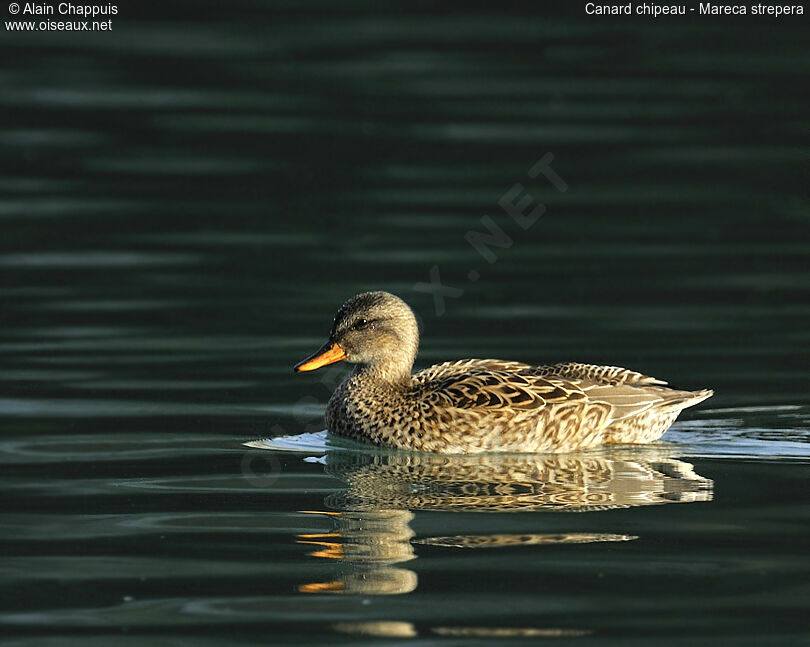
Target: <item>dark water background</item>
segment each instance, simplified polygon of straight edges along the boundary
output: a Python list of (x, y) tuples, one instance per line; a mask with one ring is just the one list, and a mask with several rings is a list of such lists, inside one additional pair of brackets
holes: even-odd
[[(492, 644), (539, 641), (580, 644), (807, 645), (810, 629), (808, 348), (810, 344), (808, 18), (586, 19), (579, 3), (267, 3), (246, 1), (120, 6), (110, 34), (0, 34), (0, 476), (0, 643), (7, 645), (347, 643)], [(469, 355), (541, 362), (576, 360), (629, 366), (684, 388), (714, 387), (716, 397), (684, 415), (658, 448), (564, 458), (418, 459), (313, 446), (296, 453), (243, 447), (244, 440), (320, 430), (323, 406), (343, 369), (293, 377), (290, 367), (322, 342), (338, 304), (365, 288), (395, 291), (415, 307), (425, 328), (419, 366)], [(518, 182), (546, 212), (526, 230), (506, 214), (498, 201)], [(464, 236), (487, 231), (484, 216), (510, 240), (483, 257)], [(440, 308), (426, 288), (432, 270), (455, 292)], [(528, 171), (548, 153), (563, 184)]]

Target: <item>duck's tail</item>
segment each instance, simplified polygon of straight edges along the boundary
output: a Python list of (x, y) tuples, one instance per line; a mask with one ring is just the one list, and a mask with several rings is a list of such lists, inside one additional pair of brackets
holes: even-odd
[(703, 389), (698, 391), (684, 391), (676, 392), (677, 396), (663, 402), (657, 407), (660, 409), (675, 410), (679, 411), (697, 404), (711, 397), (715, 393), (710, 389)]
[(611, 423), (606, 430), (605, 443), (636, 444), (648, 443), (659, 439), (675, 420), (682, 410), (695, 405), (713, 395), (713, 391), (709, 389), (704, 389), (699, 391), (674, 391), (662, 401), (647, 409), (635, 414), (617, 420)]

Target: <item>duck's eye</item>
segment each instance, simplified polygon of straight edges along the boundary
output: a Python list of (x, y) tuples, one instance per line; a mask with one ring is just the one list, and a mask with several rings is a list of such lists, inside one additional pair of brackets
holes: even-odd
[(361, 330), (366, 328), (369, 324), (368, 320), (364, 318), (357, 319), (352, 325), (352, 329), (357, 330)]

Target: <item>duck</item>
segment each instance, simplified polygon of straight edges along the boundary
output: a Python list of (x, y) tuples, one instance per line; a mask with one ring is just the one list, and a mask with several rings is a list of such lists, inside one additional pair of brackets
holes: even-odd
[(294, 366), (295, 372), (309, 372), (343, 360), (355, 368), (333, 392), (326, 409), (325, 420), (328, 432), (352, 440), (395, 449), (448, 454), (505, 452), (514, 453), (558, 453), (585, 450), (605, 445), (649, 444), (659, 439), (682, 411), (714, 395), (712, 390), (685, 391), (669, 388), (664, 381), (625, 368), (572, 362), (538, 365), (495, 359), (463, 359), (434, 365), (414, 373), (413, 368), (419, 346), (419, 330), (415, 314), (405, 301), (386, 291), (373, 291), (354, 295), (338, 309), (327, 341), (311, 355)]

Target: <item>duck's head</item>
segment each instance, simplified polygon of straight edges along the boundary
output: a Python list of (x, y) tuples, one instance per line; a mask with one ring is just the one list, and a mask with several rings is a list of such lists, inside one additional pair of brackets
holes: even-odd
[(418, 350), (418, 326), (412, 310), (403, 300), (388, 292), (376, 291), (358, 294), (343, 304), (336, 314), (329, 338), (316, 352), (295, 366), (295, 372), (309, 371), (343, 360), (373, 369), (377, 374), (388, 379), (396, 379), (409, 375)]

